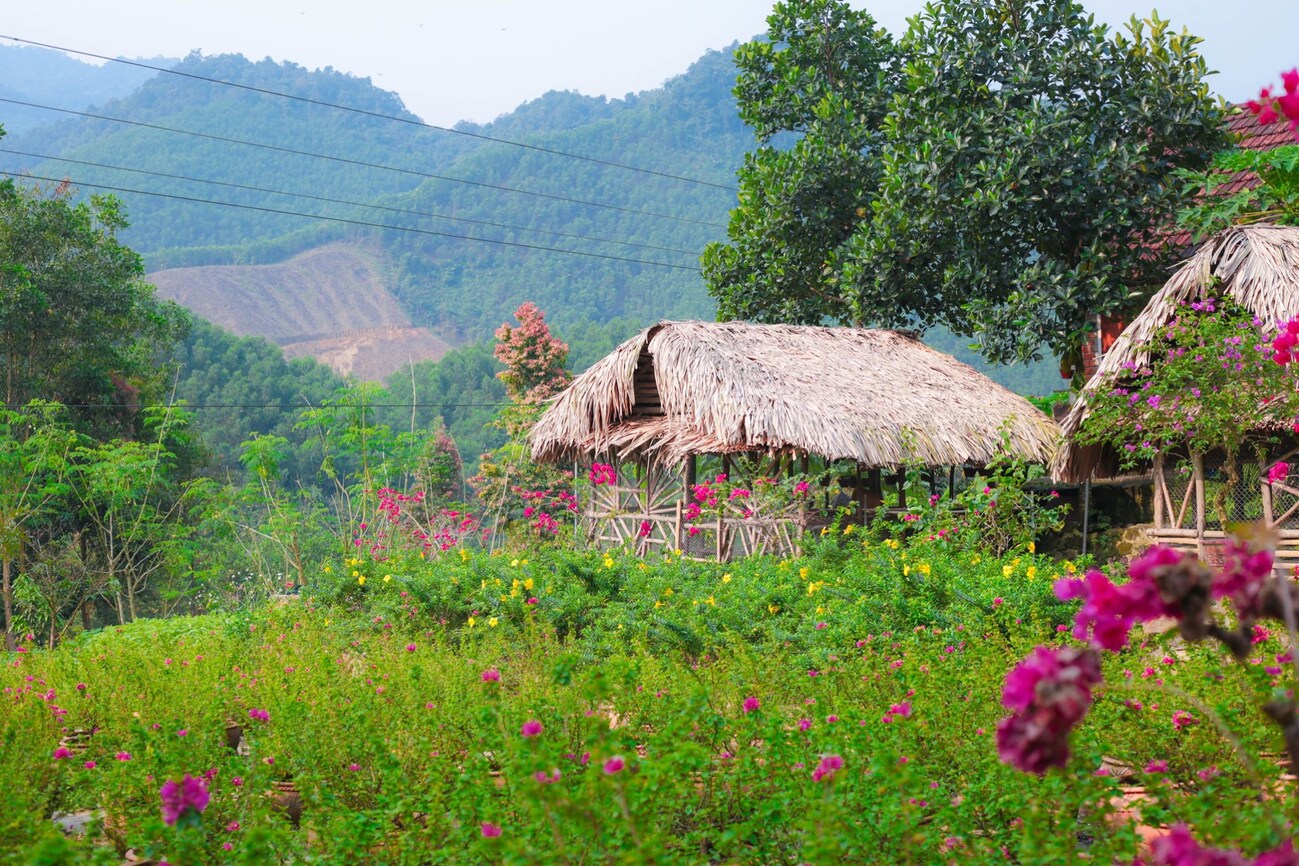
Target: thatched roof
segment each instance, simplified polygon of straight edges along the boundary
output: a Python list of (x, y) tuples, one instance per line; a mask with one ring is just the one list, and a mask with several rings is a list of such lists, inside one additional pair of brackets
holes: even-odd
[(1139, 366), (1148, 362), (1149, 354), (1143, 349), (1174, 316), (1179, 305), (1208, 295), (1231, 299), (1270, 326), (1299, 315), (1299, 228), (1264, 225), (1232, 227), (1212, 237), (1174, 271), (1172, 276), (1116, 340), (1083, 390), (1061, 425), (1066, 439), (1052, 464), (1052, 476), (1061, 481), (1078, 481), (1088, 476), (1105, 477), (1113, 472), (1112, 457), (1102, 446), (1081, 446), (1069, 440), (1089, 417), (1089, 397), (1123, 377), (1130, 362)]
[(1046, 462), (1059, 441), (1057, 425), (1028, 402), (973, 369), (911, 337), (892, 331), (738, 323), (662, 322), (628, 340), (581, 375), (555, 399), (530, 433), (534, 459), (563, 462), (617, 451), (622, 458), (678, 460), (691, 453), (805, 452), (831, 459), (855, 459), (868, 466), (895, 467), (907, 460), (931, 465), (984, 464), (999, 451), (1001, 426), (1006, 425), (1011, 451), (1027, 460)]

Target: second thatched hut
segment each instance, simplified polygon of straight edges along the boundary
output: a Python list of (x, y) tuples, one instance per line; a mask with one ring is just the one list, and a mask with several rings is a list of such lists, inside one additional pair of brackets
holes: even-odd
[[(1106, 446), (1078, 444), (1075, 437), (1089, 422), (1096, 397), (1122, 384), (1132, 371), (1155, 363), (1150, 352), (1160, 333), (1188, 305), (1206, 298), (1230, 300), (1254, 316), (1265, 333), (1299, 315), (1299, 228), (1259, 225), (1228, 228), (1210, 239), (1179, 267), (1114, 343), (1062, 422), (1065, 439), (1052, 464), (1052, 475), (1061, 482), (1109, 479), (1120, 474), (1118, 455)], [(1173, 445), (1155, 456), (1149, 468), (1153, 476), (1155, 525), (1151, 534), (1154, 540), (1196, 550), (1211, 559), (1230, 521), (1262, 520), (1278, 529), (1283, 539), (1282, 557), (1299, 562), (1299, 482), (1291, 477), (1267, 477), (1279, 461), (1294, 460), (1296, 438), (1290, 433), (1290, 419), (1280, 418), (1261, 404), (1253, 413), (1260, 435), (1255, 449), (1237, 464), (1225, 465), (1225, 454), (1213, 448), (1195, 451)]]

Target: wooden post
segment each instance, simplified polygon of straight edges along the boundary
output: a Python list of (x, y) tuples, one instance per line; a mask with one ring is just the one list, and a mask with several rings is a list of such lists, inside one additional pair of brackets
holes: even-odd
[(948, 481), (948, 498), (950, 499), (954, 498), (955, 488), (955, 477), (956, 469), (955, 465), (949, 466)]
[[(1154, 521), (1156, 529), (1165, 528), (1164, 499), (1165, 476), (1164, 471), (1164, 459), (1162, 453), (1156, 453), (1153, 459), (1152, 470), (1154, 484), (1153, 488), (1154, 502)], [(1174, 519), (1174, 515), (1168, 515), (1169, 520)]]
[(1192, 455), (1194, 477), (1196, 508), (1195, 524), (1198, 554), (1202, 560), (1205, 554), (1204, 545), (1206, 521), (1206, 498), (1203, 454), (1197, 452)]
[(1268, 466), (1267, 461), (1260, 461), (1260, 477), (1261, 495), (1264, 521), (1267, 526), (1271, 526), (1275, 524), (1275, 519), (1273, 507), (1272, 485), (1267, 481), (1267, 472)]
[(865, 512), (866, 496), (861, 462), (857, 461), (855, 464), (854, 493), (856, 508), (855, 522), (865, 526)]

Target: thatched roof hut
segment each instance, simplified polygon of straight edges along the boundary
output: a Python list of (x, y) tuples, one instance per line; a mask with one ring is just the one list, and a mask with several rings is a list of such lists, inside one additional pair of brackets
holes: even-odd
[(894, 331), (739, 323), (661, 322), (633, 337), (578, 377), (549, 407), (530, 433), (534, 460), (565, 461), (616, 452), (621, 459), (674, 462), (693, 454), (751, 452), (815, 454), (830, 460), (852, 459), (867, 467), (895, 467), (910, 460), (932, 465), (985, 464), (999, 451), (1004, 427), (1011, 452), (1025, 460), (1047, 462), (1058, 442), (1058, 428), (1044, 413), (975, 370), (909, 336)]
[(1230, 227), (1204, 243), (1193, 256), (1184, 261), (1111, 347), (1063, 421), (1062, 428), (1066, 439), (1052, 463), (1052, 475), (1060, 481), (1079, 481), (1088, 477), (1111, 477), (1116, 463), (1104, 447), (1079, 445), (1069, 440), (1088, 419), (1090, 397), (1119, 379), (1129, 364), (1143, 365), (1149, 358), (1143, 347), (1173, 318), (1179, 305), (1209, 295), (1232, 300), (1269, 324), (1299, 316), (1299, 228), (1265, 225)]

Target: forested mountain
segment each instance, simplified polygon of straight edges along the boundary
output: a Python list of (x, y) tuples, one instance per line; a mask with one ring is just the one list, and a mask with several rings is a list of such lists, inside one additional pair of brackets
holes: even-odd
[[(0, 98), (67, 109), (80, 110), (128, 95), (156, 73), (150, 70), (119, 63), (96, 65), (79, 61), (60, 52), (28, 46), (0, 45)], [(22, 133), (49, 123), (51, 115), (45, 110), (0, 102), (0, 122), (10, 134)], [(163, 58), (154, 58), (142, 61), (154, 65), (169, 66), (176, 61)]]
[[(487, 125), (461, 124), (460, 130), (719, 184), (722, 188), (549, 153), (166, 74), (153, 75), (131, 94), (105, 102), (96, 113), (133, 122), (203, 134), (199, 136), (46, 112), (51, 124), (0, 140), (0, 166), (79, 182), (159, 192), (200, 201), (122, 193), (132, 225), (122, 238), (143, 255), (150, 271), (182, 266), (280, 263), (301, 252), (343, 241), (375, 251), (383, 282), (412, 322), (454, 346), (484, 342), (521, 302), (534, 301), (573, 350), (573, 361), (598, 358), (592, 339), (605, 348), (659, 318), (713, 318), (716, 309), (698, 272), (698, 254), (709, 241), (723, 238), (734, 195), (734, 173), (755, 140), (736, 112), (732, 50), (709, 52), (660, 88), (614, 100), (551, 91)], [(358, 77), (286, 63), (193, 53), (176, 67), (185, 72), (415, 121), (398, 97)], [(1014, 382), (1025, 391), (1054, 388), (1054, 373), (1045, 367)], [(384, 325), (364, 319), (364, 305), (357, 305), (352, 324), (358, 331)], [(329, 215), (350, 222), (324, 222), (272, 211)], [(13, 152), (63, 157), (81, 163), (16, 156)], [(274, 290), (285, 298), (303, 287), (287, 284)], [(205, 201), (234, 202), (254, 209), (219, 207)], [(0, 123), (5, 123), (12, 107), (0, 102)], [(246, 334), (234, 319), (219, 322)], [(282, 345), (296, 335), (276, 335)]]

